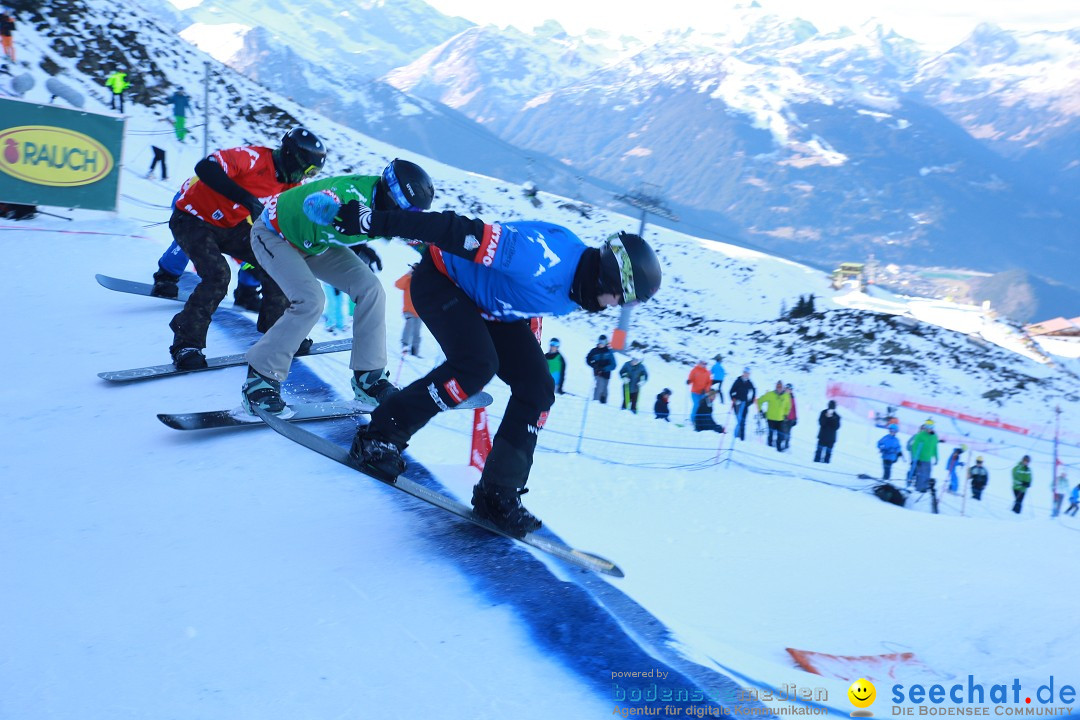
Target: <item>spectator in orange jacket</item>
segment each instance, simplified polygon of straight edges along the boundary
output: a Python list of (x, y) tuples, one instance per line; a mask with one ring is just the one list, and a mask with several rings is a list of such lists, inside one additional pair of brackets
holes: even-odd
[(691, 415), (695, 412), (702, 398), (706, 392), (712, 385), (712, 377), (705, 360), (699, 360), (695, 366), (691, 369), (686, 383), (690, 386), (690, 391), (692, 399), (692, 410)]
[(401, 340), (402, 346), (402, 354), (406, 353), (419, 357), (419, 352), (422, 322), (416, 312), (411, 300), (411, 284), (413, 269), (413, 267), (395, 282), (395, 287), (403, 291), (403, 305), (404, 327)]

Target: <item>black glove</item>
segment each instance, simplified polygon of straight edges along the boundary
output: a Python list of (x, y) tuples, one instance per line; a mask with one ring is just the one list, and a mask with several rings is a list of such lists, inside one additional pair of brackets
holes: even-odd
[(264, 208), (263, 204), (256, 198), (252, 196), (243, 203), (244, 207), (249, 211), (252, 221), (257, 220), (263, 212)]
[(352, 236), (369, 233), (371, 222), (371, 210), (354, 198), (340, 207), (338, 216), (334, 218), (332, 225), (339, 233)]
[(376, 252), (369, 244), (364, 243), (358, 245), (352, 246), (352, 250), (365, 262), (367, 263), (373, 272), (381, 271), (383, 267), (382, 261)]

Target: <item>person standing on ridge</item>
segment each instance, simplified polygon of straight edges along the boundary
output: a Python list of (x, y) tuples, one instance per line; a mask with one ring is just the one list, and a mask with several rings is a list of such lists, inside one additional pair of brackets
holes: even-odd
[(587, 354), (586, 363), (593, 369), (594, 377), (594, 386), (593, 399), (605, 405), (608, 398), (608, 389), (611, 373), (618, 366), (614, 354), (609, 344), (607, 335), (600, 335), (596, 346)]
[(567, 364), (564, 357), (559, 350), (560, 346), (560, 342), (558, 338), (552, 338), (549, 344), (549, 350), (545, 355), (548, 365), (549, 370), (555, 383), (555, 389), (558, 394), (564, 394), (563, 384), (565, 380)]
[(1063, 514), (1068, 515), (1075, 517), (1078, 511), (1080, 511), (1080, 484), (1077, 484), (1073, 489), (1069, 496), (1070, 505)]
[(911, 477), (914, 481), (916, 491), (923, 492), (933, 489), (931, 485), (931, 468), (938, 463), (938, 451), (939, 439), (934, 429), (934, 423), (932, 419), (927, 419), (921, 427), (919, 432), (908, 441), (908, 448), (912, 464), (912, 473)]
[(1062, 468), (1054, 480), (1052, 490), (1052, 495), (1053, 501), (1051, 517), (1057, 517), (1060, 513), (1065, 494), (1068, 490), (1068, 484), (1066, 472)]
[(818, 443), (814, 458), (814, 462), (830, 463), (832, 450), (836, 440), (841, 421), (836, 409), (836, 400), (829, 400), (827, 409), (823, 410), (819, 416), (819, 424)]
[(659, 419), (670, 423), (670, 412), (669, 403), (672, 393), (671, 389), (665, 387), (656, 397), (654, 405), (654, 411), (655, 419)]
[(714, 364), (711, 366), (710, 371), (712, 381), (712, 385), (717, 392), (720, 398), (723, 399), (724, 395), (722, 387), (723, 382), (726, 376), (726, 373), (722, 363), (722, 355), (718, 354), (714, 356)]
[[(181, 250), (194, 264), (200, 280), (182, 309), (169, 323), (175, 337), (169, 350), (175, 366), (182, 370), (206, 368), (203, 352), (212, 315), (227, 292), (231, 277), (229, 265), (223, 253), (249, 263), (262, 274), (251, 245), (251, 223), (262, 215), (264, 204), (317, 172), (325, 164), (326, 152), (321, 140), (305, 128), (294, 128), (283, 135), (280, 147), (246, 146), (217, 151), (195, 164), (196, 177), (184, 182), (169, 223), (170, 229)], [(286, 309), (288, 302), (274, 281), (263, 276), (263, 295), (257, 327), (264, 334)], [(154, 295), (167, 296), (165, 285), (175, 285), (180, 278), (160, 267), (154, 275)], [(302, 351), (298, 344), (291, 352)]]
[(105, 82), (106, 86), (110, 88), (112, 92), (110, 100), (110, 108), (116, 110), (119, 103), (119, 113), (124, 113), (124, 102), (123, 93), (131, 85), (127, 80), (127, 73), (118, 70), (109, 75)]
[[(777, 381), (775, 389), (760, 397), (757, 401), (757, 406), (759, 413), (763, 413), (766, 417), (768, 428), (767, 444), (771, 447), (775, 447), (778, 452), (783, 452), (783, 446), (784, 424), (791, 409), (790, 398), (782, 381)], [(762, 411), (763, 404), (766, 409)]]
[(797, 422), (797, 415), (796, 400), (794, 395), (793, 386), (790, 382), (785, 385), (785, 391), (789, 398), (790, 402), (790, 408), (786, 417), (782, 422), (782, 438), (783, 442), (782, 449), (786, 451), (790, 447), (790, 443), (792, 431)]
[(611, 234), (599, 248), (589, 247), (568, 228), (540, 221), (488, 223), (449, 212), (373, 212), (354, 202), (342, 206), (335, 222), (352, 231), (424, 241), (430, 245), (414, 274), (412, 290), (415, 308), (446, 354), (446, 362), (382, 402), (356, 434), (350, 453), (358, 467), (391, 480), (406, 469), (402, 454), (413, 435), (438, 413), (455, 406), (479, 391), (496, 375), (510, 387), (510, 398), (479, 481), (472, 495), (473, 512), (518, 538), (539, 528), (542, 522), (521, 505), (520, 496), (525, 492), (539, 432), (554, 401), (554, 382), (529, 322), (532, 317), (565, 315), (579, 308), (595, 313), (611, 306), (648, 301), (660, 288), (661, 270), (658, 258), (647, 242), (635, 234)]
[(648, 372), (640, 357), (635, 355), (621, 367), (619, 374), (622, 379), (624, 387), (622, 409), (630, 409), (632, 413), (637, 414), (637, 403), (641, 387), (648, 379)]
[(687, 378), (686, 383), (689, 387), (691, 398), (691, 417), (695, 414), (702, 397), (712, 384), (712, 377), (707, 368), (705, 360), (699, 360), (690, 371)]
[(403, 294), (403, 306), (402, 310), (404, 323), (401, 340), (402, 352), (419, 358), (422, 322), (416, 312), (411, 299), (411, 284), (414, 267), (411, 266), (408, 271), (395, 282), (395, 288), (402, 290)]
[(1025, 455), (1016, 466), (1012, 469), (1013, 489), (1015, 500), (1012, 510), (1015, 514), (1020, 514), (1024, 497), (1032, 481), (1032, 473), (1029, 465), (1031, 456)]
[(16, 54), (13, 42), (13, 38), (12, 34), (15, 28), (15, 22), (13, 16), (8, 10), (4, 9), (0, 14), (0, 44), (2, 44), (4, 56), (9, 59), (13, 64), (16, 60)]
[(174, 129), (176, 137), (179, 141), (183, 142), (188, 133), (186, 126), (186, 112), (190, 105), (190, 99), (182, 87), (178, 87), (177, 90), (166, 100), (173, 106), (174, 124)]
[(741, 440), (745, 441), (746, 416), (749, 408), (756, 400), (756, 389), (750, 378), (750, 367), (745, 367), (740, 377), (733, 382), (729, 392), (736, 423), (735, 436)]
[(349, 175), (326, 178), (287, 191), (271, 201), (251, 229), (251, 247), (263, 271), (282, 289), (289, 303), (287, 310), (247, 352), (248, 374), (242, 390), (244, 407), (251, 413), (253, 404), (282, 417), (291, 415), (280, 394), (281, 383), (287, 378), (295, 350), (321, 318), (325, 298), (320, 279), (339, 289), (356, 303), (352, 323), (353, 340), (349, 364), (355, 400), (373, 409), (398, 390), (388, 380), (387, 362), (385, 293), (371, 265), (377, 258), (369, 247), (361, 260), (354, 246), (368, 242), (369, 235), (335, 217), (346, 206), (374, 207), (379, 212), (395, 210), (420, 212), (429, 209), (435, 194), (433, 182), (421, 166), (396, 158), (378, 176)]
[(891, 469), (893, 464), (899, 459), (903, 459), (903, 453), (901, 445), (897, 435), (899, 429), (899, 425), (895, 423), (890, 423), (887, 428), (888, 433), (877, 441), (877, 448), (881, 456), (883, 465), (882, 480), (889, 481), (891, 477)]
[(968, 470), (967, 476), (969, 480), (973, 499), (977, 500), (981, 500), (981, 495), (988, 483), (989, 477), (988, 471), (983, 464), (983, 457), (978, 455), (975, 459), (975, 465)]
[(949, 482), (946, 490), (951, 494), (958, 494), (959, 490), (959, 479), (957, 473), (958, 467), (962, 467), (966, 464), (961, 460), (962, 454), (967, 448), (963, 445), (954, 449), (946, 463), (946, 470), (949, 474)]

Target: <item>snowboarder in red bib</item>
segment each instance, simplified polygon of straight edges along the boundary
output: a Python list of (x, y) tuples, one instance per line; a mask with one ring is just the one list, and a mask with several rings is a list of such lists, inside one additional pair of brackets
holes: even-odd
[[(260, 217), (267, 201), (316, 173), (324, 165), (326, 153), (322, 142), (307, 129), (296, 128), (284, 134), (279, 148), (248, 146), (216, 151), (195, 165), (196, 177), (185, 181), (168, 224), (175, 240), (194, 265), (200, 281), (180, 312), (169, 322), (175, 336), (169, 350), (176, 368), (184, 370), (206, 368), (203, 352), (212, 315), (226, 295), (231, 277), (229, 264), (223, 254), (237, 258), (252, 265), (264, 288), (257, 328), (265, 333), (283, 313), (288, 303), (277, 284), (262, 272), (250, 243), (251, 223)], [(177, 276), (161, 277), (155, 272), (155, 281), (176, 280)]]

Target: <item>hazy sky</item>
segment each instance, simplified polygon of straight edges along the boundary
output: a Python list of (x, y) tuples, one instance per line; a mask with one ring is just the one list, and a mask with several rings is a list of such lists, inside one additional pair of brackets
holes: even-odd
[[(961, 41), (979, 22), (992, 22), (1009, 29), (1030, 30), (1040, 29), (1055, 30), (1080, 27), (1080, 0), (827, 0), (816, 2), (801, 0), (758, 0), (765, 9), (781, 16), (801, 17), (812, 22), (821, 30), (830, 30), (843, 25), (854, 27), (873, 17), (906, 36), (943, 50)], [(445, 14), (461, 16), (479, 24), (514, 25), (525, 31), (547, 19), (557, 19), (569, 32), (578, 33), (590, 27), (642, 37), (651, 31), (690, 27), (703, 31), (723, 30), (726, 15), (736, 4), (705, 0), (663, 0), (659, 2), (628, 2), (624, 0), (541, 0), (533, 3), (502, 0), (426, 0)]]

